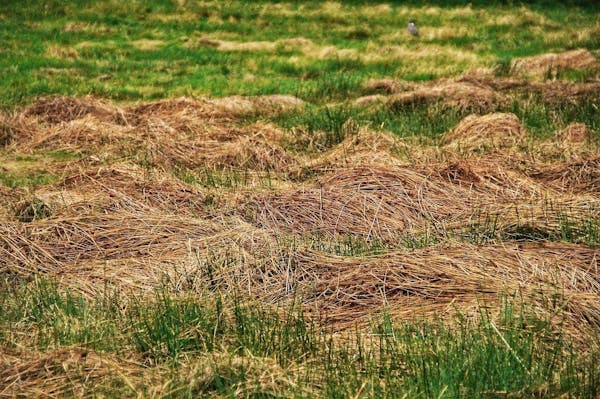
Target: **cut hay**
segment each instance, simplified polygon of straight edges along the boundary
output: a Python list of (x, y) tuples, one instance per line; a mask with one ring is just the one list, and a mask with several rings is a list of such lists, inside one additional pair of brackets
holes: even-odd
[(135, 363), (130, 357), (128, 361), (118, 360), (115, 356), (105, 353), (98, 353), (92, 350), (81, 348), (64, 348), (42, 352), (38, 351), (27, 353), (6, 348), (0, 348), (0, 396), (5, 397), (89, 397), (94, 396), (103, 391), (111, 392), (111, 385), (126, 383), (119, 377), (128, 374), (127, 369), (139, 367), (139, 362)]
[[(58, 215), (28, 224), (6, 223), (0, 226), (0, 275), (27, 279), (39, 273), (50, 279), (55, 278), (66, 288), (91, 295), (105, 289), (107, 285), (123, 291), (137, 290), (149, 294), (166, 282), (180, 281), (182, 271), (199, 274), (197, 284), (205, 284), (203, 271), (192, 271), (202, 266), (203, 262), (244, 262), (264, 253), (264, 249), (270, 245), (270, 238), (261, 231), (236, 218), (221, 216), (219, 221), (197, 219), (189, 216), (161, 213), (154, 210), (135, 211), (120, 209), (104, 213), (67, 215)], [(169, 287), (175, 289), (181, 285), (171, 283)]]
[(191, 42), (185, 46), (188, 47), (213, 47), (220, 51), (229, 52), (275, 52), (280, 49), (287, 51), (301, 50), (306, 51), (315, 47), (312, 40), (302, 37), (291, 38), (274, 41), (250, 41), (244, 42), (220, 40), (207, 37), (204, 37), (196, 42)]
[(580, 144), (592, 141), (593, 133), (589, 127), (585, 124), (581, 123), (571, 123), (566, 127), (562, 130), (557, 135), (559, 139), (570, 144)]
[(496, 92), (487, 86), (472, 83), (474, 82), (454, 81), (440, 81), (430, 84), (418, 86), (414, 89), (410, 90), (391, 96), (388, 101), (389, 105), (396, 108), (403, 108), (439, 102), (448, 107), (456, 108), (463, 111), (480, 112), (489, 111), (495, 108), (498, 103), (502, 101)]
[(119, 110), (99, 99), (91, 97), (78, 98), (55, 96), (40, 98), (24, 110), (24, 116), (36, 116), (46, 122), (54, 124), (62, 122), (67, 122), (82, 118), (88, 115), (92, 115), (101, 120), (111, 120), (119, 115)]
[(321, 172), (334, 169), (338, 169), (342, 167), (364, 166), (390, 166), (402, 164), (402, 161), (394, 155), (403, 150), (407, 150), (408, 146), (400, 141), (396, 136), (388, 132), (377, 132), (366, 129), (362, 129), (356, 134), (350, 135), (339, 144), (329, 151), (318, 157), (302, 165), (304, 171), (309, 170), (315, 172)]
[(384, 104), (388, 102), (389, 98), (389, 96), (381, 95), (378, 94), (374, 95), (370, 95), (364, 96), (357, 98), (354, 100), (354, 104), (358, 106), (367, 106), (371, 105)]
[(155, 173), (151, 174), (142, 168), (128, 165), (114, 165), (110, 167), (93, 168), (67, 176), (60, 182), (43, 190), (38, 190), (37, 194), (47, 202), (52, 204), (57, 213), (62, 214), (66, 212), (73, 214), (75, 208), (85, 213), (120, 209), (139, 210), (149, 210), (153, 209), (181, 214), (204, 214), (206, 197), (201, 191), (164, 174)]
[(600, 156), (595, 155), (586, 158), (564, 163), (560, 163), (556, 165), (544, 167), (530, 173), (530, 177), (557, 190), (574, 193), (600, 193)]
[(478, 184), (457, 184), (457, 180), (452, 181), (447, 166), (440, 169), (433, 168), (366, 166), (341, 169), (320, 179), (317, 184), (300, 189), (285, 191), (256, 199), (249, 205), (261, 227), (291, 233), (325, 235), (358, 235), (366, 238), (392, 242), (396, 241), (401, 233), (420, 231), (432, 227), (441, 231), (451, 227), (468, 226), (477, 212), (485, 214), (504, 203), (511, 204), (516, 200), (527, 201), (543, 198), (546, 192), (525, 179), (511, 180), (509, 175), (505, 178), (499, 173), (474, 177), (469, 175), (470, 180), (477, 180)]
[(455, 128), (443, 135), (443, 143), (448, 146), (468, 151), (487, 149), (504, 149), (513, 147), (523, 145), (526, 139), (526, 131), (524, 126), (520, 122), (517, 116), (511, 113), (494, 113), (485, 115), (471, 115), (463, 119)]
[(290, 111), (302, 107), (305, 103), (301, 100), (293, 96), (287, 95), (263, 95), (265, 96), (247, 97), (237, 96), (227, 97), (211, 100), (211, 103), (224, 113), (235, 116), (254, 115), (274, 115)]
[(576, 333), (579, 323), (600, 328), (600, 313), (594, 302), (600, 301), (597, 251), (586, 247), (559, 243), (529, 243), (485, 246), (475, 246), (466, 244), (441, 246), (428, 249), (392, 252), (373, 257), (347, 258), (311, 251), (299, 251), (292, 255), (291, 266), (285, 276), (273, 274), (265, 284), (269, 284), (272, 295), (284, 298), (291, 296), (289, 286), (295, 287), (292, 292), (301, 295), (307, 310), (330, 323), (340, 326), (352, 326), (361, 321), (366, 322), (375, 309), (385, 309), (394, 315), (407, 320), (424, 315), (447, 316), (457, 311), (473, 314), (482, 305), (496, 304), (503, 293), (510, 295), (516, 292), (537, 302), (546, 313), (555, 311), (550, 302), (559, 291), (565, 303), (554, 306), (564, 306), (571, 319), (571, 333)]
[(587, 49), (577, 49), (556, 54), (551, 53), (516, 59), (511, 63), (511, 73), (515, 74), (540, 78), (544, 78), (550, 73), (555, 73), (561, 70), (580, 70), (590, 68), (598, 64), (596, 59)]
[(529, 96), (533, 94), (537, 95), (544, 103), (551, 105), (563, 105), (567, 104), (580, 105), (584, 105), (589, 102), (594, 103), (600, 101), (600, 83), (594, 82), (579, 83), (560, 81), (550, 81), (552, 82), (533, 83), (529, 84), (522, 95)]
[(399, 80), (390, 78), (383, 78), (381, 79), (372, 79), (366, 82), (363, 86), (366, 91), (371, 94), (392, 94), (407, 90), (415, 86), (409, 82)]
[[(250, 100), (239, 98), (232, 102), (230, 98), (215, 100), (197, 100), (182, 99), (158, 102), (131, 107), (124, 112), (123, 119), (128, 123), (122, 124), (98, 119), (95, 115), (87, 114), (83, 117), (41, 128), (16, 136), (15, 142), (21, 150), (62, 150), (82, 152), (92, 150), (103, 157), (132, 158), (143, 164), (166, 168), (181, 167), (233, 168), (244, 170), (271, 171), (286, 173), (295, 167), (297, 160), (272, 141), (283, 140), (283, 132), (271, 125), (259, 122), (243, 127), (236, 126), (234, 118), (246, 112), (279, 112), (294, 104), (300, 104), (293, 97), (266, 96)], [(250, 105), (253, 109), (242, 111), (238, 100)]]

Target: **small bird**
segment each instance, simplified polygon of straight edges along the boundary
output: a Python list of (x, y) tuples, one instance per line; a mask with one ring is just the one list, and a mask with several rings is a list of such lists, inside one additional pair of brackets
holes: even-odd
[(414, 36), (419, 36), (419, 32), (416, 26), (415, 27), (415, 22), (414, 20), (410, 20), (407, 29), (410, 34)]

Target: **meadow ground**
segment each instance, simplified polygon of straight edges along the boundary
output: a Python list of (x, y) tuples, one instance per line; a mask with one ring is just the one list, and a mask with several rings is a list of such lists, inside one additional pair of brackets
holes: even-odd
[[(0, 397), (258, 397), (397, 398), (428, 397), (600, 397), (600, 154), (600, 11), (594, 2), (534, 2), (527, 4), (432, 2), (200, 2), (25, 1), (0, 4), (0, 271)], [(404, 27), (414, 17), (421, 36), (409, 36)]]

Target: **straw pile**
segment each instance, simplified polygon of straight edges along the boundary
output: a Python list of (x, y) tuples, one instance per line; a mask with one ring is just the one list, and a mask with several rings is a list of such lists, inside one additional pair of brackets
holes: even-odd
[(79, 98), (56, 96), (39, 98), (35, 103), (25, 109), (24, 116), (37, 116), (42, 121), (55, 124), (62, 122), (67, 122), (90, 115), (94, 116), (100, 120), (112, 120), (119, 111), (119, 110), (100, 99), (91, 97)]
[(511, 113), (494, 113), (485, 115), (471, 115), (463, 119), (455, 128), (448, 132), (443, 137), (443, 141), (445, 145), (455, 148), (457, 147), (463, 150), (470, 151), (479, 150), (488, 148), (495, 149), (504, 149), (513, 147), (524, 143), (526, 139), (526, 131), (524, 127), (520, 122), (517, 116)]
[(550, 53), (534, 56), (516, 59), (511, 63), (511, 73), (518, 75), (528, 76), (540, 78), (544, 78), (549, 72), (563, 70), (575, 70), (586, 69), (594, 66), (598, 63), (596, 59), (587, 49), (577, 49), (556, 54)]
[(302, 166), (303, 170), (308, 170), (321, 172), (346, 167), (366, 165), (373, 166), (388, 166), (401, 165), (401, 160), (395, 155), (404, 152), (408, 152), (415, 149), (410, 149), (408, 145), (402, 142), (395, 136), (391, 133), (385, 132), (376, 132), (366, 129), (360, 129), (357, 134), (348, 135), (343, 141), (317, 158), (305, 162)]
[(381, 79), (372, 79), (366, 82), (363, 86), (368, 93), (391, 94), (397, 93), (414, 87), (414, 84), (407, 81), (403, 81), (395, 79), (389, 78), (383, 78)]
[(562, 163), (555, 165), (546, 167), (530, 173), (531, 177), (558, 190), (574, 193), (600, 193), (600, 156), (594, 155), (589, 157), (570, 162)]
[(590, 128), (586, 125), (582, 123), (571, 123), (566, 127), (558, 133), (558, 138), (570, 144), (582, 144), (591, 141), (593, 137), (593, 134)]
[[(322, 178), (312, 186), (284, 191), (253, 200), (249, 205), (260, 226), (278, 231), (294, 232), (300, 234), (339, 235), (352, 234), (394, 242), (400, 233), (425, 230), (430, 225), (442, 231), (449, 227), (468, 226), (475, 214), (502, 214), (512, 225), (518, 213), (515, 209), (516, 204), (523, 204), (534, 208), (541, 218), (546, 214), (544, 205), (550, 197), (556, 197), (557, 193), (549, 192), (530, 179), (499, 167), (472, 171), (469, 166), (455, 164), (427, 167), (400, 166), (396, 167), (371, 166), (344, 168)], [(557, 198), (558, 203), (568, 200)]]
[(418, 86), (414, 89), (390, 96), (388, 102), (390, 106), (403, 109), (407, 107), (440, 102), (446, 106), (458, 109), (462, 111), (479, 112), (491, 111), (502, 100), (493, 89), (487, 86), (464, 81), (443, 80), (430, 84)]
[(110, 393), (110, 384), (119, 380), (115, 373), (127, 368), (138, 367), (132, 360), (125, 362), (105, 353), (98, 353), (90, 350), (76, 348), (60, 349), (44, 352), (22, 353), (3, 348), (0, 352), (0, 396), (5, 397), (87, 397), (91, 394), (90, 389), (96, 394), (102, 392), (103, 388)]
[(418, 315), (436, 313), (442, 315), (455, 312), (456, 308), (465, 311), (474, 310), (482, 304), (495, 303), (501, 293), (521, 292), (523, 296), (536, 300), (541, 308), (548, 312), (554, 311), (548, 302), (557, 291), (562, 293), (567, 301), (564, 305), (572, 319), (571, 332), (576, 332), (583, 322), (596, 328), (600, 327), (600, 312), (595, 304), (600, 300), (600, 278), (597, 267), (597, 251), (579, 246), (559, 243), (530, 243), (484, 246), (454, 245), (402, 252), (390, 252), (376, 257), (349, 258), (330, 255), (312, 251), (298, 252), (293, 255), (287, 276), (273, 276), (269, 281), (273, 295), (285, 296), (290, 294), (286, 286), (294, 285), (303, 296), (306, 309), (315, 311), (323, 318), (338, 325), (352, 325), (360, 319), (365, 320), (376, 309), (386, 308), (394, 314), (409, 319)]

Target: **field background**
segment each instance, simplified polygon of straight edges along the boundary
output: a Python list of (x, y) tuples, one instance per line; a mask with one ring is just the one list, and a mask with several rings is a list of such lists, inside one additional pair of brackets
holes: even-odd
[[(597, 266), (600, 243), (600, 9), (595, 1), (537, 2), (349, 2), (183, 1), (22, 1), (0, 3), (0, 388), (0, 397), (325, 397), (332, 398), (555, 397), (598, 398), (600, 394), (600, 273)], [(405, 25), (415, 18), (421, 36), (408, 35)]]

